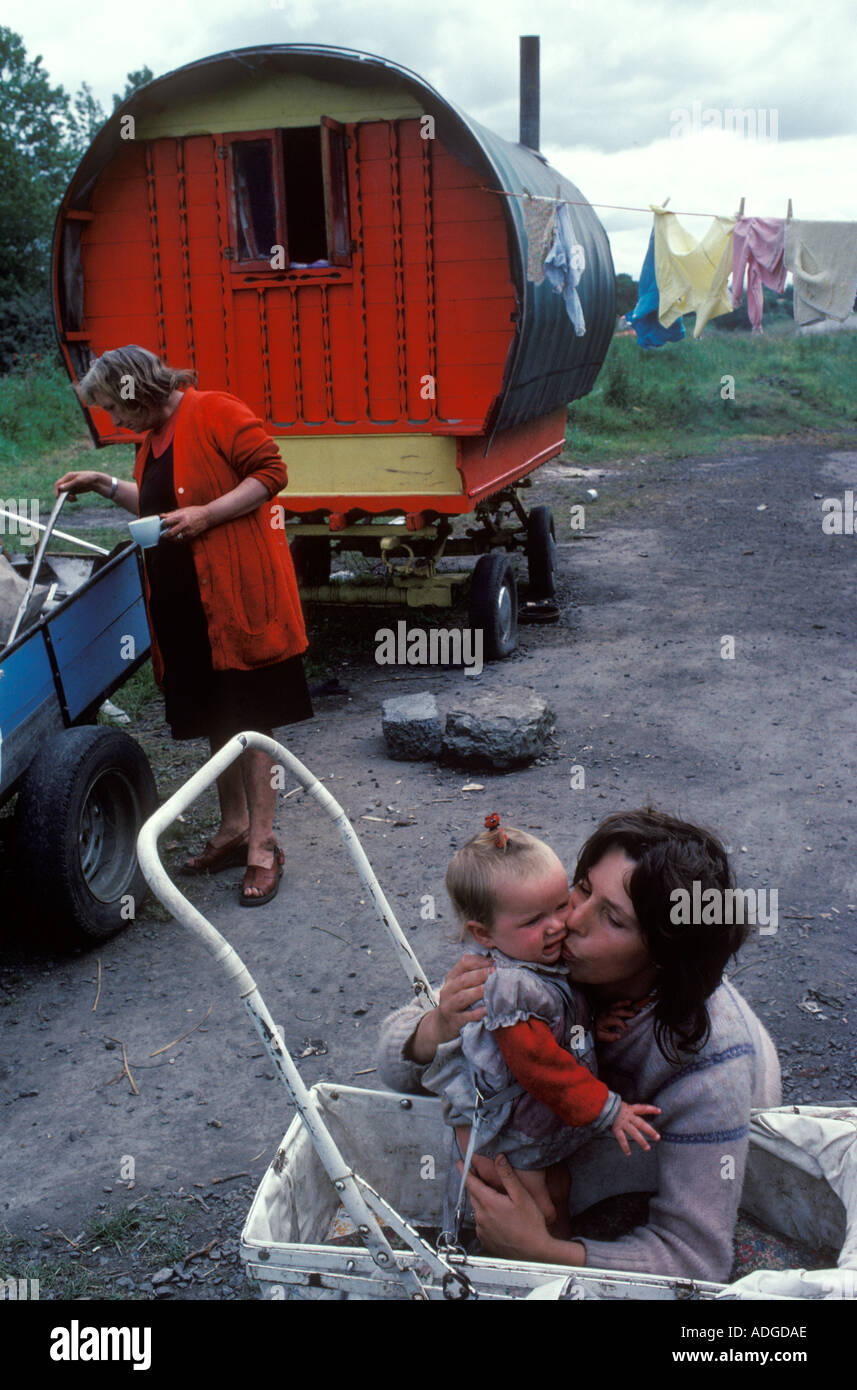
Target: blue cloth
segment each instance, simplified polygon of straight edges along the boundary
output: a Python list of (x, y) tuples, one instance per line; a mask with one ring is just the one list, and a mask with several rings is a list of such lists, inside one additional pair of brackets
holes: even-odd
[(585, 250), (576, 240), (567, 203), (561, 203), (558, 209), (553, 242), (544, 262), (544, 272), (555, 293), (563, 295), (567, 313), (574, 327), (576, 336), (585, 336), (586, 328), (582, 307), (577, 291), (577, 286), (585, 267)]
[(639, 346), (646, 348), (657, 348), (667, 342), (682, 340), (685, 336), (683, 320), (680, 316), (669, 328), (663, 327), (658, 318), (659, 296), (654, 267), (654, 231), (652, 234), (640, 274), (637, 306), (626, 316), (626, 322), (634, 328)]

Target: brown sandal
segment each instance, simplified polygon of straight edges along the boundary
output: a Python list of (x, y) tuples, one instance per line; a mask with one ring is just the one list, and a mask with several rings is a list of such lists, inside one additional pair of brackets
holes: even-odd
[(215, 846), (209, 841), (201, 854), (188, 859), (179, 872), (185, 876), (195, 876), (208, 873), (215, 873), (227, 868), (246, 865), (249, 840), (249, 828), (242, 833), (220, 846)]
[[(275, 840), (273, 844), (274, 862), (270, 868), (254, 865), (247, 866), (239, 895), (239, 902), (242, 907), (256, 907), (271, 901), (277, 894), (284, 863), (284, 853)], [(257, 895), (249, 895), (247, 891), (250, 887), (263, 890)]]

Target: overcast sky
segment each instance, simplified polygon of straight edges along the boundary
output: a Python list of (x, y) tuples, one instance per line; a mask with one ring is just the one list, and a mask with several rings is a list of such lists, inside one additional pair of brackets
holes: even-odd
[[(475, 119), (512, 141), (518, 138), (518, 36), (527, 32), (541, 35), (541, 151), (595, 203), (639, 207), (638, 213), (599, 208), (618, 270), (638, 276), (652, 221), (647, 205), (670, 197), (670, 210), (731, 215), (744, 195), (747, 215), (784, 216), (791, 196), (796, 218), (857, 219), (857, 47), (853, 0), (784, 0), (730, 4), (723, 0), (642, 4), (637, 0), (416, 0), (86, 0), (79, 5), (63, 0), (4, 0), (2, 22), (22, 36), (30, 59), (40, 54), (50, 79), (73, 94), (86, 80), (108, 113), (129, 72), (148, 65), (157, 76), (214, 52), (272, 42), (325, 43), (382, 55), (419, 74)], [(757, 138), (716, 128), (730, 111), (753, 112)], [(688, 217), (688, 228), (701, 236), (707, 222)]]

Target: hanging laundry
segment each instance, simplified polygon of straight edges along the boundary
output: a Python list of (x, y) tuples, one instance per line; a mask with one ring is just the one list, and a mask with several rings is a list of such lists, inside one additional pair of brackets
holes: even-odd
[(745, 270), (747, 277), (747, 295), (748, 313), (754, 333), (760, 333), (763, 310), (763, 284), (781, 295), (787, 275), (784, 256), (785, 223), (782, 219), (742, 218), (735, 223), (733, 243), (732, 292), (733, 307), (738, 308), (742, 301)]
[(639, 346), (646, 349), (659, 347), (670, 341), (679, 341), (685, 337), (684, 321), (680, 316), (668, 329), (658, 321), (659, 293), (655, 276), (654, 257), (654, 235), (652, 231), (647, 251), (640, 274), (637, 305), (625, 317), (628, 324), (633, 326)]
[(558, 209), (553, 242), (544, 263), (545, 275), (556, 293), (563, 294), (566, 310), (578, 337), (585, 335), (586, 327), (581, 303), (576, 289), (586, 265), (584, 248), (576, 240), (568, 205), (563, 202)]
[(696, 321), (693, 337), (699, 339), (707, 322), (714, 317), (731, 312), (732, 306), (726, 288), (732, 265), (732, 242), (734, 219), (716, 217), (700, 242), (678, 222), (675, 215), (652, 205), (654, 217), (655, 272), (659, 293), (659, 320), (667, 328), (683, 313), (696, 312)]
[(785, 268), (792, 272), (794, 284), (794, 320), (800, 325), (815, 322), (824, 318), (845, 319), (852, 311), (857, 293), (857, 222), (816, 222), (788, 219), (785, 229)]
[(527, 238), (528, 252), (527, 279), (536, 284), (541, 284), (545, 278), (544, 263), (546, 255), (553, 241), (557, 212), (557, 203), (551, 200), (523, 197), (522, 208)]

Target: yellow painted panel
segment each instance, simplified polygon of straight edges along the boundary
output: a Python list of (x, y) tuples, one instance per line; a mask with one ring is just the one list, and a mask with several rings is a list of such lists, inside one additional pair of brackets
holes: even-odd
[(456, 466), (457, 448), (454, 437), (423, 435), (372, 435), (368, 436), (281, 437), (274, 439), (288, 468), (288, 483), (285, 493), (300, 497), (318, 496), (461, 495), (462, 479)]
[(140, 115), (136, 120), (136, 139), (150, 139), (208, 133), (231, 133), (246, 130), (316, 126), (324, 114), (343, 123), (371, 119), (399, 119), (423, 115), (421, 106), (411, 94), (395, 87), (362, 87), (322, 81), (302, 74), (281, 73), (263, 77), (256, 74), (233, 86), (221, 86), (208, 93), (187, 98), (173, 97), (162, 110)]

